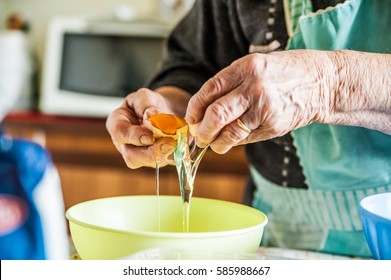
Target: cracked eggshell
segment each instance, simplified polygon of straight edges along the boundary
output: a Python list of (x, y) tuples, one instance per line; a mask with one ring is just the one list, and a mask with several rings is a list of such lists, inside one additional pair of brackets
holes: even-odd
[[(144, 121), (144, 126), (152, 131), (155, 138), (168, 137), (172, 138), (177, 141), (178, 135), (178, 134), (182, 134), (187, 133), (189, 128), (187, 124), (184, 119), (178, 116), (167, 114), (158, 114), (149, 118)], [(171, 122), (171, 127), (165, 131), (160, 127), (156, 127), (157, 123), (155, 120), (160, 117), (165, 118), (167, 119), (165, 120)]]

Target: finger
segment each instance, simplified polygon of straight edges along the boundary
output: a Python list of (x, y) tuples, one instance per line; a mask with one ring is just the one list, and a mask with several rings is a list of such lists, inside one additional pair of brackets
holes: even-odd
[(278, 123), (274, 123), (270, 121), (268, 121), (272, 123), (270, 124), (263, 124), (256, 129), (252, 131), (250, 135), (239, 143), (237, 144), (239, 145), (269, 140), (273, 138), (280, 137), (286, 134), (290, 131), (287, 127), (284, 121), (279, 121)]
[(269, 140), (276, 137), (276, 135), (273, 131), (269, 130), (263, 130), (262, 128), (258, 128), (257, 130), (251, 132), (251, 134), (247, 137), (238, 143), (237, 142), (236, 146), (241, 145), (249, 144), (251, 143)]
[(201, 143), (210, 143), (215, 140), (215, 139), (224, 127), (228, 125), (241, 116), (250, 108), (250, 104), (251, 100), (249, 100), (248, 95), (243, 92), (240, 87), (239, 87), (215, 101), (214, 103), (210, 105), (206, 111), (205, 116), (199, 124), (196, 133), (197, 140)]
[(119, 145), (119, 148), (124, 160), (129, 168), (134, 169), (146, 166), (147, 167), (155, 167), (157, 162), (158, 162), (160, 166), (164, 166), (170, 163), (168, 157), (174, 150), (175, 145), (172, 139), (165, 138), (161, 138), (156, 141), (154, 145), (138, 147), (131, 145), (125, 144)]
[(155, 156), (155, 161), (157, 161), (160, 165), (162, 164), (166, 164), (170, 162), (170, 158), (169, 158), (173, 153), (175, 149), (176, 145), (176, 141), (174, 139), (170, 138), (158, 138), (155, 145), (155, 152), (154, 150)]
[(232, 147), (237, 145), (246, 139), (251, 133), (250, 131), (247, 131), (240, 127), (237, 121), (236, 120), (231, 123), (223, 128), (223, 129), (217, 137), (210, 145), (211, 149), (217, 153), (219, 154), (223, 154), (229, 151)]
[(209, 106), (218, 99), (234, 89), (242, 82), (242, 76), (238, 72), (238, 68), (234, 66), (235, 63), (230, 66), (222, 70), (217, 74), (206, 82), (196, 94), (190, 99), (185, 117), (186, 121), (190, 124), (194, 124), (200, 122), (203, 118), (206, 111)]
[(161, 95), (151, 90), (146, 88), (141, 88), (137, 92), (129, 94), (126, 99), (126, 105), (129, 110), (134, 111), (139, 120), (142, 120), (149, 117), (153, 115), (161, 112), (161, 110), (165, 110), (165, 104)]
[(152, 132), (146, 128), (139, 125), (136, 117), (127, 109), (121, 107), (117, 109), (110, 114), (106, 122), (106, 127), (108, 131), (111, 136), (113, 143), (118, 144), (129, 144), (137, 146), (151, 145), (154, 141)]
[(120, 152), (128, 168), (135, 169), (142, 167), (154, 167), (156, 163), (155, 157), (154, 154), (154, 148), (151, 144), (150, 146), (136, 147), (132, 145), (127, 144), (123, 144), (119, 145)]
[(169, 154), (165, 157), (165, 159), (164, 160), (167, 165), (170, 165), (175, 166), (175, 162), (174, 160), (173, 153)]

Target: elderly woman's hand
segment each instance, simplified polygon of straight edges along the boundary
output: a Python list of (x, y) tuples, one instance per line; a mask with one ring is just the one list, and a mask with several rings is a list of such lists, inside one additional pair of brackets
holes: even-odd
[(134, 169), (144, 166), (155, 167), (157, 161), (162, 166), (166, 165), (168, 161), (167, 156), (172, 153), (174, 145), (173, 139), (167, 138), (154, 139), (152, 131), (143, 125), (147, 118), (155, 114), (162, 112), (171, 112), (164, 97), (159, 93), (146, 89), (141, 89), (136, 92), (129, 94), (122, 105), (110, 114), (106, 122), (106, 126), (114, 144), (123, 157), (128, 167)]
[(128, 95), (122, 105), (108, 116), (106, 123), (106, 127), (111, 137), (114, 144), (123, 157), (128, 167), (134, 169), (145, 166), (150, 167), (156, 167), (156, 162), (161, 167), (174, 162), (171, 156), (176, 144), (172, 138), (159, 138), (155, 139), (152, 132), (147, 123), (147, 119), (156, 114), (163, 113), (183, 116), (190, 97), (189, 93), (179, 88), (172, 86), (166, 86), (158, 88), (154, 91), (144, 88)]
[(314, 51), (287, 51), (267, 55), (259, 54), (252, 54), (236, 61), (231, 65), (220, 72), (204, 84), (198, 93), (193, 96), (189, 103), (185, 120), (191, 125), (191, 130), (197, 140), (198, 145), (210, 144), (211, 148), (218, 153), (224, 153), (234, 146), (239, 144), (255, 142), (281, 136), (293, 130), (324, 118), (328, 115), (330, 89), (335, 85), (335, 77), (332, 73), (333, 68), (329, 66), (330, 59), (325, 53)]

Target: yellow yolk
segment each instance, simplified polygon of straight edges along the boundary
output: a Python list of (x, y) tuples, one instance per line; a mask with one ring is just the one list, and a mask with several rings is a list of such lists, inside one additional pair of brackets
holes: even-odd
[(175, 139), (177, 138), (177, 134), (178, 132), (182, 133), (186, 133), (188, 129), (188, 125), (184, 119), (178, 116), (167, 114), (156, 114), (148, 119), (152, 126), (153, 133), (155, 138), (164, 137), (171, 137)]

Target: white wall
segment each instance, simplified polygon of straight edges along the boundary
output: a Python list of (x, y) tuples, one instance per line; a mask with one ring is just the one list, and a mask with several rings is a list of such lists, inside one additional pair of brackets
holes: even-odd
[(4, 4), (3, 0), (0, 0), (0, 31), (3, 27), (4, 19), (3, 12), (4, 14)]
[(7, 14), (16, 11), (22, 12), (28, 15), (30, 19), (31, 25), (30, 39), (33, 50), (36, 52), (39, 62), (42, 62), (46, 38), (46, 33), (49, 20), (55, 16), (89, 16), (108, 15), (112, 12), (114, 5), (127, 5), (133, 9), (140, 17), (147, 17), (156, 15), (158, 8), (158, 0), (100, 0), (0, 0), (0, 18), (3, 23)]

